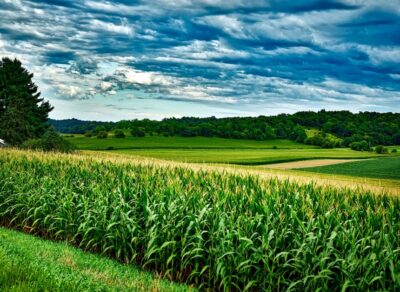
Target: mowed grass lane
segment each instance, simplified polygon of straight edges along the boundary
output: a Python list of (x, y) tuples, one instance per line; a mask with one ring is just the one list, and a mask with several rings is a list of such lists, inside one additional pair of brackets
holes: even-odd
[(399, 155), (394, 157), (390, 157), (358, 161), (339, 164), (299, 169), (301, 170), (320, 173), (333, 174), (347, 175), (361, 177), (377, 178), (388, 179), (393, 179), (400, 180), (400, 159)]

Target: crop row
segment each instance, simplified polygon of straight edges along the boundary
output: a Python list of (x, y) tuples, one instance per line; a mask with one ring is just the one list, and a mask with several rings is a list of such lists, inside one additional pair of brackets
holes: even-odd
[(397, 198), (358, 191), (292, 183), (276, 180), (262, 180), (255, 176), (243, 176), (205, 171), (195, 171), (181, 167), (107, 162), (98, 160), (64, 155), (27, 153), (11, 150), (0, 152), (0, 223), (56, 240), (65, 240), (85, 250), (103, 254), (123, 262), (139, 265), (146, 269), (155, 271), (167, 278), (196, 286), (216, 290), (333, 290), (347, 288), (351, 290), (400, 290), (400, 203)]

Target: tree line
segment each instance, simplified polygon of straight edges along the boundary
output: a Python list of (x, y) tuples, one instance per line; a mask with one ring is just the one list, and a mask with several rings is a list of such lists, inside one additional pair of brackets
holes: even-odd
[[(303, 143), (321, 146), (327, 148), (343, 146), (348, 147), (353, 143), (365, 141), (368, 146), (381, 145), (400, 145), (400, 113), (388, 113), (366, 112), (352, 113), (348, 111), (328, 111), (322, 110), (317, 112), (309, 111), (298, 112), (294, 114), (282, 114), (274, 116), (219, 118), (212, 117), (206, 118), (187, 117), (179, 118), (169, 118), (157, 121), (147, 119), (139, 120), (124, 120), (117, 122), (82, 121), (77, 119), (63, 120), (50, 120), (51, 124), (59, 131), (63, 133), (79, 134), (90, 133), (95, 134), (100, 131), (129, 130), (135, 136), (153, 135), (195, 137), (195, 136), (258, 140), (288, 139)], [(318, 134), (307, 137), (306, 129), (316, 129)]]

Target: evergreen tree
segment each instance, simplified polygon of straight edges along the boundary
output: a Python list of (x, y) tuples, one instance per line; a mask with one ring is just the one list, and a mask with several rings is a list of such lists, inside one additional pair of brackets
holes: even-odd
[(23, 142), (31, 138), (41, 137), (47, 128), (48, 113), (53, 109), (49, 102), (42, 99), (37, 87), (32, 80), (33, 74), (28, 72), (22, 65), (20, 61), (16, 59), (12, 60), (8, 58), (3, 58), (0, 62), (0, 137), (8, 143), (12, 145), (19, 145)]

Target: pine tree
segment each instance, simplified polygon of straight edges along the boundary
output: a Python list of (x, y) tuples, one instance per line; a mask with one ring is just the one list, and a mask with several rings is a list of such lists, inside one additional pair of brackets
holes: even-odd
[(40, 96), (37, 86), (32, 82), (33, 74), (28, 72), (22, 65), (20, 61), (16, 59), (12, 60), (8, 58), (3, 58), (0, 62), (0, 138), (4, 139), (9, 144), (14, 145), (18, 145), (27, 140), (33, 138), (37, 138), (43, 135), (47, 128), (48, 114), (53, 108), (48, 101), (44, 101)]

